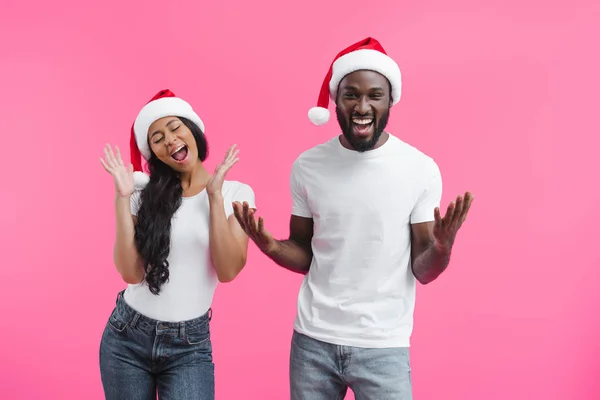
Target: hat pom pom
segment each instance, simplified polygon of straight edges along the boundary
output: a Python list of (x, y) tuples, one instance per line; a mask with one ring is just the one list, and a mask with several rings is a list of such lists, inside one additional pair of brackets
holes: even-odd
[(149, 182), (150, 178), (146, 173), (138, 171), (134, 171), (133, 174), (134, 188), (137, 190), (143, 190)]
[(312, 123), (316, 125), (322, 125), (329, 121), (330, 115), (330, 113), (328, 109), (321, 107), (314, 107), (309, 110), (308, 115), (309, 118)]

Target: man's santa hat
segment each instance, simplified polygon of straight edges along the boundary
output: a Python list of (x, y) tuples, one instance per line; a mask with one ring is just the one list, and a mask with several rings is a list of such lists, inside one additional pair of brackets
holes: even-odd
[(370, 70), (380, 73), (388, 79), (391, 85), (392, 105), (397, 104), (401, 96), (401, 73), (399, 67), (395, 61), (389, 57), (379, 42), (371, 37), (369, 37), (350, 46), (339, 53), (335, 58), (326, 76), (321, 88), (318, 99), (317, 106), (310, 109), (308, 113), (309, 119), (316, 125), (320, 125), (324, 124), (329, 120), (330, 114), (328, 109), (329, 99), (335, 102), (339, 85), (345, 76), (353, 72), (360, 70)]
[(148, 131), (151, 125), (157, 120), (166, 117), (171, 116), (187, 118), (196, 124), (204, 134), (205, 132), (205, 127), (203, 122), (193, 109), (190, 104), (178, 97), (168, 89), (165, 89), (160, 91), (141, 109), (132, 126), (130, 142), (130, 156), (134, 171), (134, 182), (137, 189), (143, 188), (149, 180), (149, 176), (143, 172), (142, 163), (142, 156), (147, 162), (152, 154), (148, 143)]

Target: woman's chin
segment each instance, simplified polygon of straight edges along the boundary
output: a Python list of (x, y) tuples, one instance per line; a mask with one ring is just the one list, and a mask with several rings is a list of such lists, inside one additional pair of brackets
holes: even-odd
[(171, 160), (170, 161), (168, 165), (174, 170), (180, 172), (187, 172), (191, 171), (195, 169), (199, 161), (197, 157), (195, 159), (191, 158), (189, 156), (185, 159), (181, 161)]
[(196, 163), (194, 163), (192, 158), (188, 155), (182, 160), (176, 160), (171, 157), (161, 158), (161, 161), (165, 164), (170, 168), (178, 172), (184, 172), (189, 171), (193, 169)]

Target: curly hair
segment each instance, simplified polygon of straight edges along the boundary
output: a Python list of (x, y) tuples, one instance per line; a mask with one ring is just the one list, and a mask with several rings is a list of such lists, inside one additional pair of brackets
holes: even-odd
[[(135, 244), (139, 255), (143, 262), (145, 273), (145, 280), (153, 294), (158, 295), (162, 285), (169, 280), (169, 263), (167, 259), (170, 252), (171, 219), (181, 205), (183, 190), (179, 173), (160, 161), (153, 152), (148, 162), (150, 177), (149, 182), (140, 195), (140, 206), (137, 216), (137, 222), (135, 226)], [(183, 124), (189, 128), (195, 140), (198, 150), (199, 160), (204, 161), (208, 155), (208, 145), (204, 133), (196, 124), (185, 118), (179, 117)]]

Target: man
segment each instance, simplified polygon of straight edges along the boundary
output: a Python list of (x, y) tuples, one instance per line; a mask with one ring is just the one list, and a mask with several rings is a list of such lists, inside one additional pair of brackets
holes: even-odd
[(387, 124), (391, 107), (399, 102), (401, 90), (401, 71), (376, 40), (368, 38), (345, 49), (336, 57), (322, 86), (317, 106), (309, 111), (309, 118), (316, 124), (327, 123), (329, 98), (335, 101), (337, 118), (343, 134), (302, 153), (293, 164), (291, 178), (293, 203), (289, 240), (275, 240), (265, 228), (262, 217), (257, 220), (247, 204), (234, 203), (236, 217), (248, 235), (264, 253), (280, 266), (306, 275), (300, 289), (290, 359), (290, 385), (292, 399), (330, 400), (344, 398), (348, 388), (352, 389), (357, 400), (412, 400), (409, 353), (409, 341), (412, 331), (416, 281), (425, 284), (432, 282), (447, 268), (457, 232), (465, 219), (473, 198), (469, 192), (449, 204), (445, 217), (441, 217), (439, 207), (442, 191), (441, 173), (432, 159), (384, 130)]

